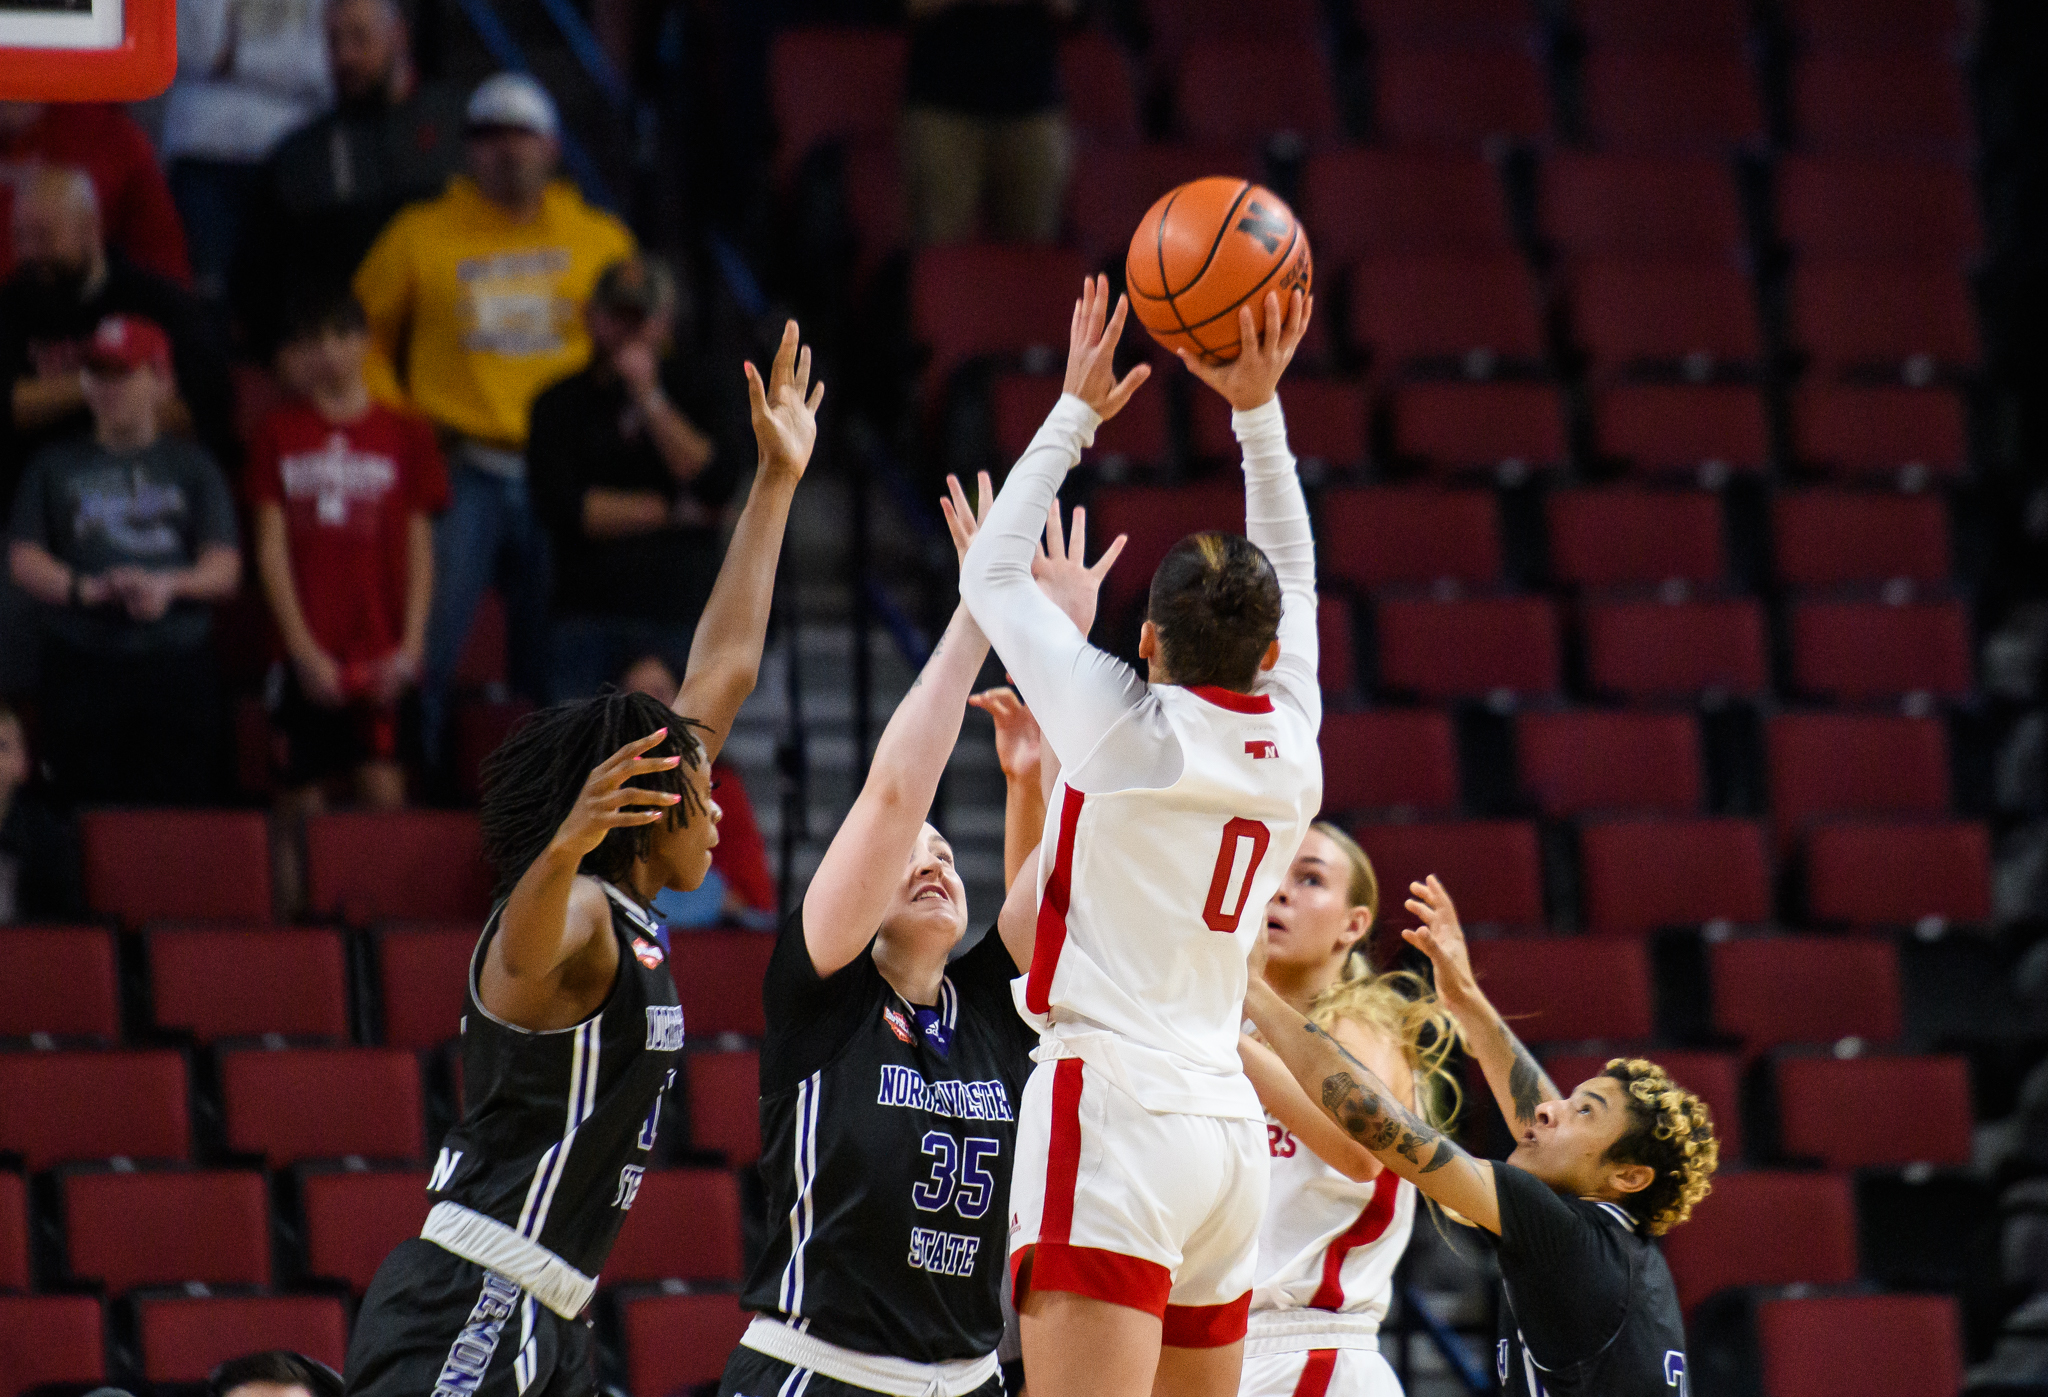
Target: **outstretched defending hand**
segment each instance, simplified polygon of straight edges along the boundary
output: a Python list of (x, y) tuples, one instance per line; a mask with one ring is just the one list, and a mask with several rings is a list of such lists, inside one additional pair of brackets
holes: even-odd
[(1049, 507), (1045, 534), (1031, 563), (1032, 576), (1043, 592), (1071, 619), (1084, 637), (1090, 632), (1096, 612), (1099, 590), (1107, 573), (1127, 543), (1127, 535), (1119, 535), (1092, 567), (1085, 564), (1086, 507), (1077, 507), (1073, 510), (1071, 539), (1065, 536), (1056, 497)]
[(765, 388), (758, 371), (750, 360), (743, 363), (749, 391), (751, 417), (762, 468), (780, 470), (800, 479), (810, 458), (817, 434), (816, 415), (825, 392), (823, 383), (810, 385), (811, 349), (800, 345), (797, 321), (787, 321)]
[(1237, 358), (1226, 364), (1209, 364), (1181, 349), (1176, 352), (1191, 372), (1227, 400), (1235, 411), (1248, 411), (1269, 401), (1306, 332), (1313, 309), (1313, 297), (1298, 290), (1290, 292), (1284, 320), (1279, 293), (1269, 290), (1262, 301), (1263, 327), (1256, 325), (1253, 307), (1248, 303), (1238, 309), (1240, 351)]
[(969, 704), (989, 714), (994, 724), (994, 740), (999, 766), (1006, 778), (1013, 780), (1035, 776), (1041, 764), (1042, 752), (1042, 734), (1034, 717), (1012, 687), (1000, 686), (969, 697)]
[(669, 730), (666, 726), (626, 744), (593, 770), (552, 841), (554, 848), (579, 860), (597, 848), (612, 829), (650, 824), (661, 819), (683, 798), (680, 794), (625, 785), (631, 777), (673, 769), (683, 760), (679, 755), (648, 759), (640, 755), (663, 741)]
[(1468, 947), (1454, 903), (1434, 874), (1410, 885), (1411, 896), (1404, 905), (1421, 920), (1421, 925), (1402, 931), (1405, 940), (1423, 951), (1432, 962), (1438, 994), (1453, 1007), (1476, 998), (1479, 992), (1471, 966)]
[(940, 498), (940, 507), (960, 560), (964, 563), (967, 551), (992, 506), (995, 494), (989, 472), (983, 471), (977, 475), (977, 504), (970, 508), (958, 477), (951, 474), (947, 475), (948, 495)]
[(1149, 365), (1138, 364), (1120, 381), (1116, 378), (1113, 357), (1128, 314), (1128, 299), (1119, 296), (1113, 314), (1109, 314), (1109, 287), (1106, 274), (1084, 280), (1084, 291), (1074, 310), (1070, 330), (1070, 346), (1063, 391), (1081, 398), (1105, 421), (1117, 414), (1151, 373)]

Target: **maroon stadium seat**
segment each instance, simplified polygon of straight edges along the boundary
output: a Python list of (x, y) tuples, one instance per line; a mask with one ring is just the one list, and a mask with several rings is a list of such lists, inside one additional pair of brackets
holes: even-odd
[(1817, 819), (1838, 816), (1875, 815), (1938, 816), (1948, 809), (1950, 793), (1949, 751), (1945, 726), (1935, 718), (1887, 714), (1786, 713), (1768, 720), (1767, 741), (1772, 816), (1782, 837), (1788, 841)]
[(1938, 496), (1850, 490), (1809, 490), (1779, 494), (1772, 503), (1778, 578), (1786, 584), (1801, 587), (1826, 587), (1903, 578), (1926, 583), (1945, 582), (1951, 571), (1948, 520), (1944, 503)]
[(854, 138), (894, 139), (902, 88), (906, 41), (900, 30), (817, 27), (785, 29), (775, 37), (769, 60), (769, 80), (779, 146), (779, 165), (787, 173), (816, 143)]
[(1523, 714), (1516, 720), (1516, 747), (1522, 788), (1546, 816), (1574, 816), (1593, 811), (1646, 811), (1676, 815), (1694, 814), (1700, 807), (1703, 789), (1699, 732), (1692, 714), (1582, 711)]
[(20, 1153), (31, 1172), (61, 1163), (123, 1157), (152, 1160), (184, 1159), (191, 1152), (185, 1059), (176, 1051), (135, 1051), (0, 1054), (0, 1152)]
[(1626, 459), (1637, 472), (1657, 474), (1696, 473), (1712, 485), (1728, 473), (1761, 472), (1769, 460), (1769, 436), (1763, 398), (1755, 387), (1734, 384), (1702, 385), (1637, 384), (1612, 387), (1597, 397), (1595, 431), (1602, 451)]
[(302, 1180), (308, 1271), (313, 1276), (346, 1282), (354, 1294), (360, 1298), (388, 1253), (401, 1241), (418, 1236), (430, 1205), (426, 1192), (429, 1176), (425, 1171), (349, 1171), (307, 1173)]
[(390, 1161), (415, 1161), (425, 1151), (419, 1061), (412, 1052), (387, 1047), (235, 1052), (223, 1055), (220, 1068), (229, 1147), (237, 1151), (264, 1155), (273, 1168), (308, 1159), (331, 1159), (351, 1156)]
[(112, 936), (103, 927), (17, 926), (0, 929), (0, 1038), (25, 1038), (36, 1033), (115, 1040), (121, 1032), (115, 948)]
[(173, 1171), (169, 1172), (105, 1172), (70, 1175), (62, 1178), (68, 1270), (71, 1277), (102, 1282), (110, 1295), (136, 1288), (196, 1281), (221, 1285), (268, 1285), (271, 1276), (267, 1191), (263, 1174), (252, 1171)]
[(1795, 451), (1802, 465), (1837, 474), (1894, 474), (1956, 476), (1965, 468), (1966, 432), (1962, 400), (1951, 391), (1894, 386), (1860, 387), (1812, 385), (1797, 395), (1793, 412)]
[(80, 817), (87, 897), (94, 912), (115, 916), (131, 926), (156, 919), (267, 921), (271, 915), (271, 874), (267, 816), (251, 811), (153, 810), (102, 810), (87, 811)]
[[(1740, 1059), (1732, 1053), (1657, 1048), (1650, 1054), (1678, 1085), (1698, 1096), (1709, 1108), (1722, 1169), (1732, 1167), (1743, 1155), (1740, 1103)], [(1570, 1093), (1577, 1085), (1602, 1074), (1612, 1053), (1582, 1054), (1546, 1054), (1543, 1059), (1545, 1069), (1561, 1092)]]
[(1546, 350), (1535, 297), (1526, 269), (1513, 255), (1485, 257), (1434, 255), (1376, 258), (1356, 268), (1352, 280), (1347, 322), (1352, 339), (1372, 356), (1376, 372), (1432, 361), (1504, 360), (1541, 361)]
[(457, 1036), (466, 1000), (466, 980), (470, 959), (479, 938), (478, 928), (471, 924), (387, 928), (377, 939), (380, 990), (383, 1004), (383, 1041), (387, 1046), (416, 1050), (431, 1048)]
[(345, 1357), (348, 1315), (340, 1297), (310, 1295), (148, 1299), (137, 1303), (144, 1373), (153, 1382), (201, 1383), (221, 1362), (263, 1349), (282, 1348), (311, 1357), (339, 1371)]
[(1903, 368), (1920, 380), (1937, 368), (1967, 368), (1978, 360), (1978, 343), (1970, 290), (1961, 270), (1923, 263), (1887, 261), (1815, 261), (1803, 264), (1793, 277), (1790, 301), (1791, 333), (1814, 357), (1818, 370), (1830, 374), (1857, 367)]
[(752, 1163), (760, 1154), (758, 1053), (752, 1050), (721, 1052), (692, 1052), (685, 1057), (691, 1143), (695, 1148), (722, 1152), (734, 1168)]
[(1842, 703), (1920, 692), (1950, 699), (1966, 695), (1974, 688), (1969, 615), (1958, 602), (1923, 602), (1895, 605), (1879, 602), (1809, 600), (1796, 603), (1791, 610), (1792, 674), (1796, 688), (1812, 696)]
[(1554, 602), (1542, 597), (1502, 597), (1459, 600), (1387, 599), (1378, 603), (1379, 677), (1383, 688), (1431, 699), (1483, 697), (1502, 690), (1530, 697), (1556, 693), (1560, 687), (1558, 618)]
[(1638, 48), (1611, 47), (1593, 51), (1586, 62), (1584, 82), (1587, 128), (1595, 143), (1606, 149), (1674, 152), (1719, 151), (1761, 135), (1763, 120), (1754, 78), (1740, 49)]
[(1124, 612), (1148, 592), (1153, 572), (1175, 544), (1192, 533), (1213, 530), (1244, 532), (1244, 489), (1235, 483), (1185, 487), (1124, 486), (1099, 489), (1088, 500), (1091, 548), (1098, 550), (1120, 533), (1129, 536), (1126, 550), (1103, 583), (1099, 615), (1114, 627)]
[(104, 1325), (99, 1297), (87, 1295), (45, 1295), (41, 1296), (0, 1296), (0, 1392), (21, 1393), (50, 1382), (87, 1387), (104, 1381), (106, 1375)]
[[(1124, 409), (1097, 430), (1094, 447), (1084, 454), (1084, 460), (1099, 462), (1118, 458), (1149, 467), (1165, 463), (1171, 454), (1168, 396), (1163, 391), (1153, 389), (1138, 392)], [(1060, 396), (1062, 381), (1058, 376), (1014, 373), (995, 376), (990, 388), (996, 442), (1002, 456), (1011, 463), (1021, 456)]]
[(1527, 42), (1533, 15), (1527, 0), (1437, 0), (1428, 6), (1417, 6), (1410, 0), (1357, 0), (1357, 14), (1371, 35), (1382, 45), (1420, 44), (1456, 48), (1510, 47)]
[(1779, 163), (1777, 174), (1778, 227), (1783, 237), (1804, 256), (1819, 258), (1902, 258), (1960, 264), (1978, 252), (1982, 241), (1976, 194), (1966, 171), (1952, 163), (1842, 157), (1789, 156)]
[(1503, 196), (1495, 170), (1479, 155), (1348, 148), (1313, 155), (1304, 167), (1301, 212), (1305, 224), (1315, 230), (1314, 251), (1320, 265), (1332, 271), (1372, 256), (1409, 256), (1454, 253), (1491, 258), (1514, 254)]
[(1693, 583), (1717, 584), (1725, 574), (1720, 497), (1706, 491), (1675, 491), (1622, 487), (1556, 491), (1546, 499), (1552, 578), (1567, 584), (1601, 587), (1681, 579)]
[(1561, 404), (1556, 390), (1547, 384), (1430, 382), (1401, 385), (1390, 397), (1397, 454), (1419, 459), (1439, 472), (1478, 468), (1490, 470), (1553, 466), (1566, 459), (1567, 449)]
[(1796, 33), (1816, 48), (1829, 49), (1920, 45), (1934, 52), (1958, 34), (1963, 24), (1959, 0), (1784, 0), (1783, 7)]
[(1202, 39), (1188, 44), (1179, 64), (1178, 107), (1183, 128), (1192, 139), (1222, 143), (1258, 142), (1277, 132), (1293, 132), (1314, 143), (1338, 135), (1337, 111), (1319, 47), (1283, 38)]
[(458, 790), (465, 801), (475, 803), (481, 796), (481, 769), (485, 761), (505, 740), (518, 722), (534, 710), (533, 701), (514, 697), (498, 700), (476, 696), (456, 700), (452, 717), (455, 773)]
[[(1474, 970), (1488, 996), (1524, 1040), (1535, 1042), (1644, 1039), (1653, 1032), (1652, 995), (1648, 955), (1643, 944), (1637, 940), (1596, 937), (1522, 937), (1476, 940), (1470, 945)], [(1446, 884), (1454, 899), (1460, 895), (1455, 884)]]
[(1793, 74), (1793, 98), (1801, 145), (1816, 152), (1960, 154), (1969, 144), (1971, 128), (1960, 71), (1952, 60), (1938, 51), (1891, 48), (1878, 50), (1819, 52), (1797, 64)]
[(1021, 352), (1036, 345), (1055, 349), (1065, 344), (1075, 301), (1089, 267), (1079, 253), (1055, 248), (971, 244), (925, 249), (913, 267), (911, 289), (913, 334), (932, 351), (927, 382), (942, 386), (961, 363), (977, 355)]
[(1990, 915), (1990, 857), (1988, 832), (1982, 824), (1962, 821), (1837, 822), (1819, 823), (1807, 837), (1807, 865), (1809, 911), (1818, 921), (1859, 925), (1906, 925), (1931, 917), (1962, 923), (1984, 922)]
[(493, 877), (483, 859), (480, 827), (474, 814), (446, 811), (411, 811), (331, 813), (311, 816), (306, 825), (308, 896), (318, 913), (336, 913), (357, 925), (384, 919), (481, 920), (490, 907)]
[(1134, 232), (1153, 203), (1176, 186), (1200, 177), (1222, 174), (1251, 178), (1257, 174), (1247, 152), (1239, 147), (1184, 143), (1149, 143), (1129, 146), (1082, 146), (1076, 149), (1068, 196), (1069, 217), (1077, 244), (1091, 265), (1106, 262), (1122, 265)]
[(629, 1390), (644, 1394), (670, 1394), (719, 1381), (728, 1356), (752, 1320), (734, 1294), (712, 1293), (650, 1296), (622, 1301), (620, 1307)]
[(1710, 365), (1749, 364), (1760, 359), (1762, 343), (1754, 296), (1747, 275), (1730, 258), (1707, 258), (1692, 260), (1588, 260), (1573, 274), (1574, 323), (1578, 340), (1599, 366), (1617, 367), (1640, 363), (1703, 362)]
[(153, 929), (147, 936), (154, 1023), (162, 1028), (188, 1031), (202, 1041), (273, 1033), (348, 1040), (347, 955), (343, 934), (333, 929), (291, 928), (201, 928)]
[(1178, 56), (1191, 40), (1218, 38), (1236, 40), (1278, 39), (1293, 43), (1314, 45), (1320, 39), (1321, 23), (1316, 0), (1275, 0), (1252, 9), (1232, 0), (1148, 0), (1143, 6), (1154, 44), (1163, 45), (1168, 56)]
[(649, 1170), (642, 1178), (634, 1202), (603, 1270), (606, 1284), (674, 1279), (736, 1281), (742, 1277), (741, 1201), (735, 1175), (727, 1171), (712, 1169)]
[(1340, 488), (1327, 489), (1319, 499), (1320, 535), (1318, 559), (1322, 573), (1367, 588), (1396, 584), (1430, 584), (1444, 579), (1484, 588), (1499, 582), (1502, 569), (1502, 547), (1494, 495), (1486, 490), (1425, 487)]
[(26, 1291), (30, 1285), (29, 1252), (29, 1232), (26, 1187), (21, 1175), (8, 1171), (0, 1171), (0, 1291)]
[(1634, 699), (1685, 698), (1716, 691), (1741, 696), (1759, 695), (1769, 687), (1764, 618), (1755, 600), (1744, 599), (1671, 603), (1652, 601), (1605, 601), (1587, 605), (1585, 615), (1588, 676), (1596, 690)]
[(1758, 1306), (1757, 1327), (1765, 1390), (1772, 1397), (1860, 1397), (1881, 1391), (1887, 1397), (1954, 1397), (1962, 1382), (1964, 1358), (1957, 1301), (1947, 1295), (1857, 1295), (1770, 1299)]
[(1789, 1156), (1819, 1158), (1828, 1168), (1847, 1169), (1915, 1164), (1968, 1165), (1972, 1156), (1972, 1120), (1968, 1060), (1961, 1056), (1874, 1056), (1840, 1059), (1824, 1056), (1783, 1058), (1775, 1065), (1782, 1147)]
[(1721, 259), (1745, 244), (1745, 227), (1732, 170), (1725, 161), (1712, 157), (1659, 157), (1638, 155), (1559, 153), (1543, 166), (1543, 206), (1546, 231), (1562, 250), (1573, 257)]
[(1645, 4), (1640, 0), (1576, 0), (1575, 12), (1589, 41), (1597, 46), (1637, 47), (1694, 47), (1739, 50), (1748, 35), (1749, 7), (1743, 0), (1699, 0), (1681, 5)]
[(1452, 821), (1353, 825), (1351, 831), (1374, 864), (1387, 906), (1399, 906), (1406, 898), (1409, 885), (1434, 873), (1456, 900), (1462, 920), (1469, 926), (1498, 926), (1520, 930), (1544, 924), (1541, 863), (1534, 825), (1516, 821)]
[[(1335, 378), (1301, 378), (1289, 381), (1280, 393), (1286, 420), (1289, 445), (1300, 461), (1340, 468), (1362, 465), (1366, 456), (1367, 396), (1363, 385), (1355, 381)], [(1231, 429), (1229, 405), (1217, 394), (1203, 393), (1193, 399), (1190, 428), (1196, 455), (1236, 465), (1243, 456)]]
[(1318, 684), (1326, 695), (1349, 696), (1356, 694), (1358, 684), (1354, 638), (1354, 618), (1350, 601), (1342, 596), (1324, 596), (1318, 597), (1317, 618), (1318, 644)]
[(1857, 1224), (1851, 1181), (1840, 1175), (1815, 1172), (1728, 1170), (1729, 1153), (1724, 1147), (1710, 1194), (1696, 1207), (1691, 1219), (1668, 1234), (1662, 1245), (1684, 1309), (1689, 1310), (1714, 1293), (1735, 1286), (1807, 1284), (1830, 1285), (1852, 1282), (1858, 1275)]
[(1377, 121), (1381, 133), (1391, 145), (1472, 152), (1493, 135), (1532, 137), (1543, 135), (1549, 124), (1549, 104), (1540, 73), (1528, 50), (1520, 47), (1472, 48), (1388, 44), (1376, 54)]
[(671, 932), (671, 961), (688, 1033), (698, 1036), (732, 1032), (755, 1036), (765, 1033), (762, 984), (777, 937), (770, 933), (742, 930), (710, 929)]
[(1455, 809), (1460, 798), (1455, 734), (1448, 715), (1438, 710), (1378, 710), (1325, 714), (1319, 740), (1324, 766), (1323, 809), (1333, 812), (1380, 810), (1439, 813)]
[(1061, 41), (1060, 64), (1067, 122), (1074, 131), (1097, 141), (1134, 142), (1141, 138), (1137, 93), (1130, 61), (1122, 46), (1105, 34), (1084, 31)]
[(1851, 1036), (1881, 1046), (1899, 1038), (1903, 1015), (1898, 957), (1890, 940), (1873, 937), (1777, 936), (1729, 939), (1709, 946), (1713, 999), (1713, 1019), (1716, 1030), (1741, 1040), (1752, 1055), (1790, 1044), (1829, 1044)]
[(1762, 829), (1752, 821), (1704, 818), (1591, 822), (1581, 829), (1582, 911), (1586, 929), (1595, 934), (1626, 935), (1647, 933), (1660, 928), (1724, 920), (1740, 923), (1762, 923), (1771, 917), (1771, 865)]
[(846, 202), (846, 213), (857, 242), (854, 277), (863, 282), (889, 254), (908, 245), (910, 237), (899, 146), (893, 139), (871, 139), (850, 144), (844, 149), (842, 188)]

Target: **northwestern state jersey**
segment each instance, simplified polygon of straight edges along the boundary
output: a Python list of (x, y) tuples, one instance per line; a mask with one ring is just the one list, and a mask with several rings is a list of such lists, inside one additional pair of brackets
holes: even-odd
[(1672, 1278), (1660, 1250), (1625, 1209), (1614, 1203), (1562, 1197), (1531, 1174), (1498, 1161), (1492, 1165), (1502, 1225), (1496, 1251), (1503, 1287), (1495, 1370), (1506, 1397), (1688, 1397), (1690, 1390), (1681, 1313)]
[(1000, 1296), (1006, 1269), (1008, 1198), (1014, 1156), (1015, 1118), (1033, 1039), (1009, 1003), (1013, 961), (995, 931), (949, 966), (935, 1005), (919, 1009), (892, 990), (867, 948), (831, 976), (818, 977), (805, 942), (801, 910), (787, 919), (764, 982), (767, 1032), (762, 1051), (761, 1118), (769, 1239), (742, 1292), (745, 1308), (780, 1318), (842, 1348), (924, 1363), (980, 1358), (994, 1349), (1004, 1332)]
[(660, 1106), (683, 1046), (683, 1014), (653, 919), (623, 893), (606, 883), (619, 962), (612, 991), (598, 1012), (575, 1027), (543, 1032), (524, 1030), (494, 1017), (479, 1000), (478, 979), (488, 947), (499, 926), (504, 904), (494, 911), (472, 956), (462, 1036), (465, 1107), (461, 1121), (447, 1135), (429, 1183), (434, 1202), (453, 1202), (505, 1225), (590, 1278), (600, 1272), (637, 1191), (654, 1138)]
[(1411, 1236), (1417, 1205), (1417, 1190), (1387, 1169), (1368, 1182), (1353, 1181), (1321, 1159), (1270, 1116), (1267, 1123), (1271, 1167), (1268, 1201), (1260, 1231), (1258, 1273), (1252, 1301), (1255, 1334), (1262, 1314), (1321, 1311), (1344, 1314), (1359, 1333), (1376, 1332), (1391, 1304), (1394, 1272)]
[(1270, 695), (1156, 684), (1150, 688), (1183, 753), (1181, 773), (1171, 786), (1085, 794), (1060, 780), (1048, 810), (1058, 829), (1041, 858), (1039, 915), (1033, 962), (1020, 999), (1027, 1016), (1054, 1040), (1050, 1053), (1079, 1056), (1152, 1109), (1262, 1119), (1264, 1112), (1242, 1071), (1237, 1049), (1249, 956), (1264, 908), (1320, 805), (1322, 778), (1315, 728), (1292, 704), (1276, 705)]

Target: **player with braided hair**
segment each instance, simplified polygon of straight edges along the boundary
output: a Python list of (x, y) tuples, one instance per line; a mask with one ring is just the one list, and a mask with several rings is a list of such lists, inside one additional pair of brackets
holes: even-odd
[(1305, 1018), (1261, 980), (1254, 978), (1245, 1009), (1296, 1078), (1346, 1132), (1431, 1199), (1494, 1236), (1504, 1291), (1495, 1369), (1506, 1397), (1686, 1397), (1689, 1383), (1681, 1313), (1670, 1272), (1653, 1240), (1685, 1220), (1706, 1192), (1719, 1155), (1706, 1106), (1648, 1060), (1618, 1059), (1566, 1096), (1555, 1087), (1477, 985), (1454, 904), (1434, 876), (1410, 886), (1409, 908), (1422, 922), (1403, 936), (1430, 956), (1438, 989), (1517, 1137), (1517, 1146), (1506, 1162), (1475, 1160), (1433, 1126), (1402, 1106), (1385, 1083), (1321, 1027)]

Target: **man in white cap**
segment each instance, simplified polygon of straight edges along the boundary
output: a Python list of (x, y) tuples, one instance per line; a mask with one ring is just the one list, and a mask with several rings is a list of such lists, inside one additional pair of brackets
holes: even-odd
[(450, 684), (479, 602), (494, 583), (505, 603), (511, 688), (536, 701), (545, 700), (549, 572), (546, 534), (528, 504), (524, 458), (532, 401), (543, 387), (583, 368), (591, 353), (582, 309), (602, 268), (634, 252), (633, 237), (618, 219), (585, 203), (571, 184), (556, 179), (559, 127), (554, 103), (536, 80), (522, 73), (501, 73), (482, 83), (471, 96), (465, 112), (465, 174), (454, 177), (443, 196), (405, 208), (372, 246), (354, 280), (373, 340), (367, 372), (374, 394), (423, 414), (437, 426), (447, 449), (452, 504), (436, 525), (436, 573), (422, 684), (422, 739), (430, 765), (444, 760)]

